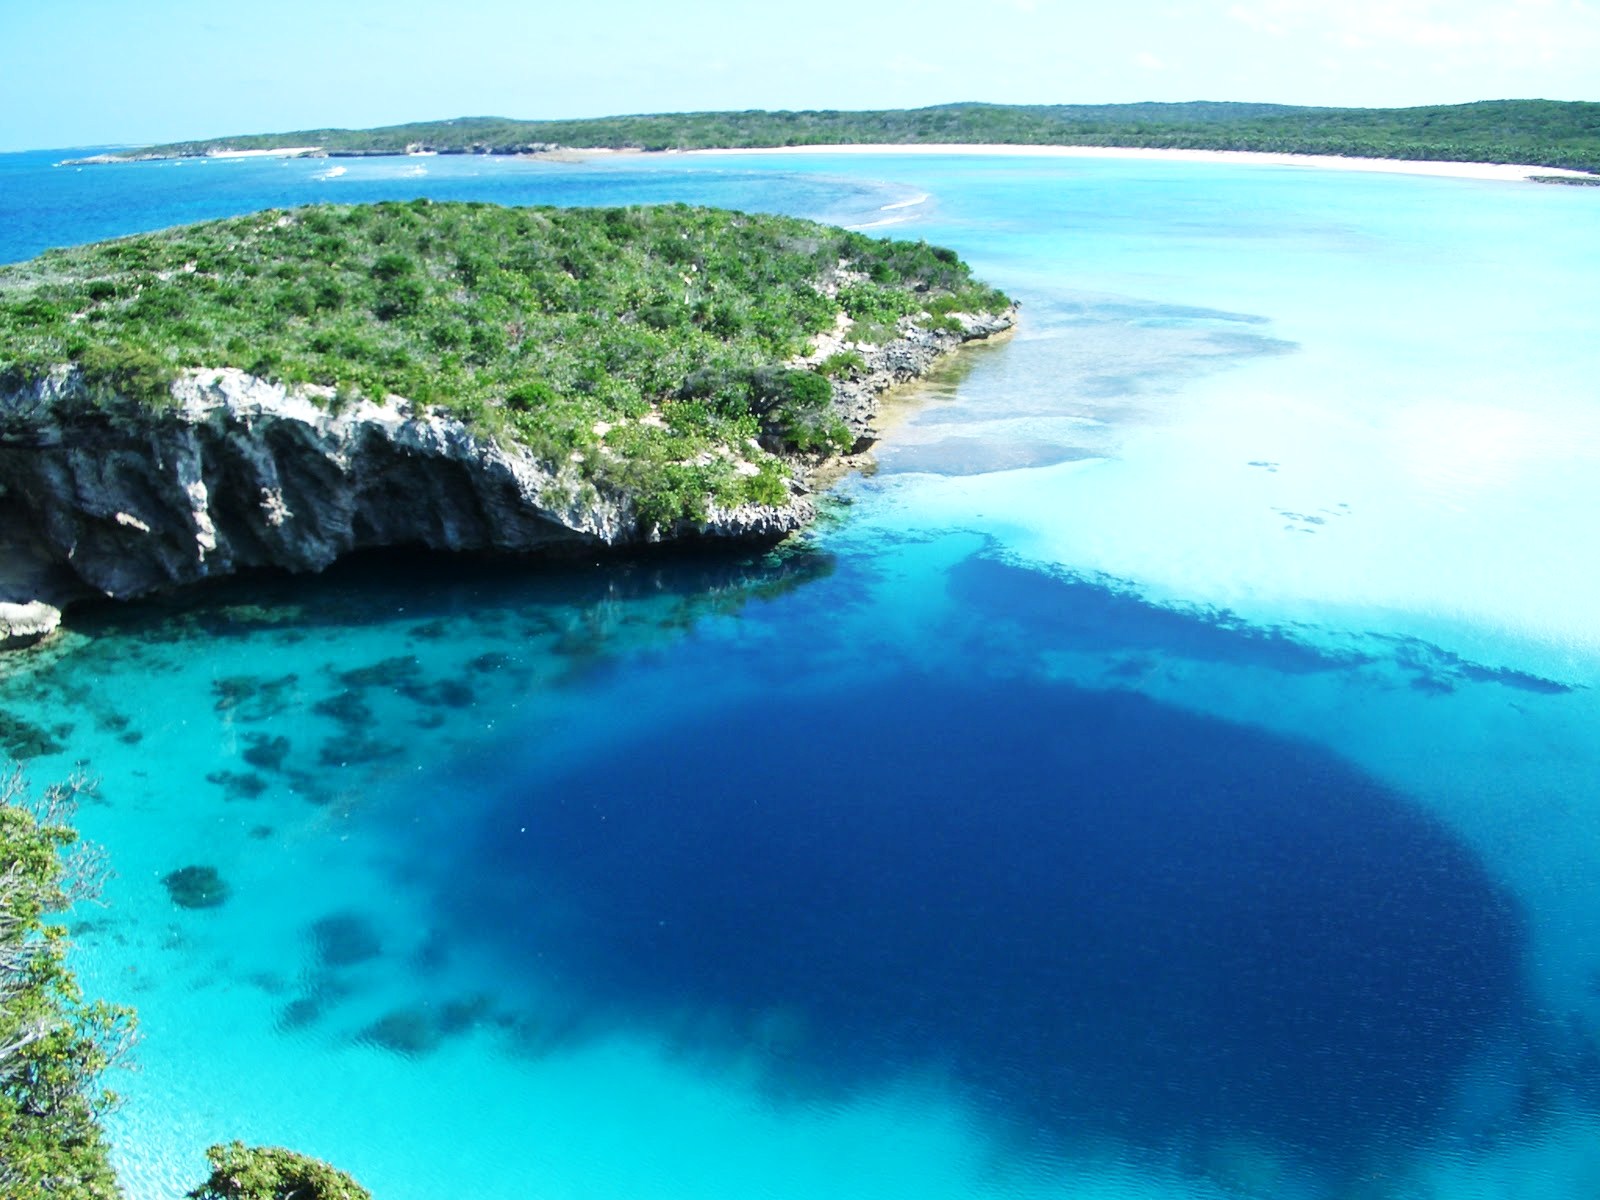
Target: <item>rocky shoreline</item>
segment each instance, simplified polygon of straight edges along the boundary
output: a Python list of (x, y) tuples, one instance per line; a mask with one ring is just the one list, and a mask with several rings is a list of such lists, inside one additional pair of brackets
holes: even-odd
[[(232, 368), (189, 371), (173, 385), (173, 405), (158, 412), (131, 400), (93, 395), (79, 372), (64, 366), (28, 387), (0, 394), (0, 650), (35, 644), (58, 628), (64, 608), (90, 598), (130, 598), (262, 567), (314, 573), (353, 551), (396, 546), (519, 554), (590, 552), (703, 540), (776, 541), (814, 518), (811, 478), (828, 459), (789, 457), (796, 479), (786, 504), (711, 507), (704, 522), (679, 521), (664, 529), (640, 521), (628, 496), (601, 492), (519, 448), (480, 437), (452, 416), (414, 407), (397, 396), (336, 407), (327, 388), (288, 389)], [(919, 376), (962, 344), (1001, 333), (1015, 324), (1015, 310), (959, 317), (959, 333), (902, 323), (901, 336), (878, 347), (822, 338), (808, 364), (847, 344), (863, 365), (833, 383), (833, 403), (856, 439), (853, 454), (872, 445), (880, 394)]]

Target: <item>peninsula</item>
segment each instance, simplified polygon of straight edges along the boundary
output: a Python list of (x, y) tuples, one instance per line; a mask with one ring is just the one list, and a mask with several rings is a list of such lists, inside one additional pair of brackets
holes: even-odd
[(1069, 146), (1228, 151), (1429, 161), (1521, 164), (1600, 173), (1600, 103), (1533, 100), (1496, 100), (1468, 104), (1399, 108), (1344, 108), (1213, 102), (1088, 105), (1011, 105), (961, 103), (906, 110), (706, 112), (638, 115), (569, 120), (519, 120), (482, 116), (363, 129), (323, 129), (202, 139), (74, 160), (105, 162), (263, 153), (341, 156), (406, 154), (542, 154), (563, 148), (662, 150), (765, 148), (823, 145), (940, 145)]
[(0, 592), (0, 633), (20, 642), (47, 632), (61, 603), (82, 596), (131, 596), (258, 566), (317, 571), (350, 550), (397, 545), (467, 550), (580, 552), (694, 538), (776, 539), (812, 518), (809, 477), (820, 464), (870, 445), (878, 392), (921, 373), (950, 349), (1012, 326), (1013, 302), (977, 281), (952, 251), (871, 237), (802, 220), (682, 206), (588, 209), (522, 208), (423, 201), (271, 211), (50, 253), (0, 271), (0, 521), (11, 578)]

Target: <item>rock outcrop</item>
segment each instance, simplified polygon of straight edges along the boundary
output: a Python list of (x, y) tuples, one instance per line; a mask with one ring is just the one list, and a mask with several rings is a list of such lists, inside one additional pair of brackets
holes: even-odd
[[(711, 508), (704, 523), (681, 521), (663, 530), (640, 520), (627, 496), (606, 493), (522, 449), (478, 436), (453, 417), (413, 407), (401, 398), (339, 406), (327, 388), (287, 389), (231, 368), (187, 372), (173, 387), (173, 403), (161, 410), (91, 391), (75, 369), (61, 368), (26, 388), (0, 395), (0, 519), (12, 544), (26, 548), (34, 569), (0, 573), (0, 641), (25, 642), (53, 629), (59, 605), (86, 595), (126, 598), (257, 567), (316, 572), (350, 551), (393, 545), (457, 551), (579, 551), (688, 539), (777, 539), (813, 517), (804, 464), (785, 505)], [(835, 401), (860, 443), (870, 441), (879, 392), (918, 375), (958, 344), (1011, 327), (1013, 313), (962, 319), (961, 333), (906, 328), (901, 338), (881, 347), (860, 347), (866, 368), (835, 384)]]
[(91, 594), (69, 571), (58, 564), (57, 557), (40, 540), (28, 513), (0, 488), (0, 651), (27, 647), (47, 637), (59, 626), (64, 608), (71, 602)]
[(0, 650), (16, 649), (35, 644), (54, 631), (60, 624), (62, 610), (41, 600), (33, 600), (21, 603), (0, 602)]
[[(0, 480), (42, 544), (87, 587), (106, 597), (129, 597), (257, 566), (316, 572), (353, 550), (406, 544), (444, 550), (525, 551), (650, 541), (660, 534), (640, 528), (626, 499), (587, 489), (519, 448), (480, 438), (455, 418), (412, 408), (397, 398), (383, 404), (361, 401), (337, 412), (313, 389), (292, 391), (231, 368), (189, 372), (173, 386), (175, 405), (161, 413), (118, 399), (91, 401), (77, 372), (58, 371), (32, 389), (0, 399)], [(713, 511), (704, 526), (666, 534), (741, 537), (783, 534), (809, 518), (807, 502), (799, 497), (783, 508)]]
[(915, 325), (903, 331), (903, 336), (880, 347), (857, 347), (867, 366), (854, 377), (834, 382), (834, 402), (857, 439), (856, 453), (868, 448), (877, 438), (875, 424), (882, 392), (922, 376), (941, 358), (963, 343), (991, 337), (1012, 328), (1016, 320), (1015, 308), (1002, 313), (954, 315), (961, 328), (959, 333), (927, 330)]

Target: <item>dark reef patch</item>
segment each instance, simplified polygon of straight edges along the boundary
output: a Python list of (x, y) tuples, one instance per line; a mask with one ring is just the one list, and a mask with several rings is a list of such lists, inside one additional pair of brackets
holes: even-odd
[(207, 781), (221, 787), (227, 800), (252, 800), (260, 797), (267, 789), (267, 781), (261, 776), (252, 772), (238, 772), (223, 770), (208, 773), (205, 777)]
[[(770, 703), (808, 716), (804, 742), (764, 704), (695, 712), (692, 724), (655, 728), (570, 772), (523, 780), (485, 819), (483, 836), (462, 847), (443, 892), (458, 938), (491, 938), (509, 962), (572, 986), (571, 1005), (735, 1054), (764, 1045), (777, 1089), (839, 1093), (929, 1066), (950, 1072), (1031, 1136), (1072, 1139), (1094, 1130), (1161, 1147), (1261, 1137), (1341, 1171), (1378, 1147), (1427, 1139), (1468, 1058), (1520, 1012), (1521, 916), (1467, 848), (1405, 799), (1319, 748), (1117, 691), (967, 677), (952, 669), (936, 674), (869, 678), (822, 693), (789, 686)], [(1196, 649), (1247, 657), (1290, 649), (1207, 628), (1193, 633)], [(483, 921), (484, 912), (522, 913), (518, 921)]]
[[(1519, 670), (1477, 664), (1418, 638), (1368, 634), (1365, 640), (1376, 652), (1326, 650), (1296, 636), (1293, 627), (1263, 627), (1224, 609), (1173, 609), (1154, 604), (1112, 580), (1046, 572), (978, 553), (953, 566), (948, 574), (950, 593), (967, 609), (995, 613), (1000, 620), (1021, 625), (1036, 648), (1115, 656), (1120, 670), (1128, 653), (1156, 652), (1162, 656), (1269, 669), (1292, 674), (1358, 667), (1388, 661), (1403, 674), (1407, 686), (1426, 694), (1447, 695), (1464, 683), (1491, 683), (1539, 695), (1563, 695), (1576, 690), (1572, 685)], [(1322, 524), (1324, 518), (1284, 512), (1297, 521)]]
[(246, 747), (241, 754), (245, 762), (261, 769), (277, 771), (282, 769), (283, 763), (291, 748), (291, 741), (286, 736), (251, 733), (245, 737)]
[(476, 694), (471, 686), (462, 680), (448, 678), (430, 683), (414, 682), (408, 683), (397, 689), (406, 698), (426, 707), (464, 709), (471, 706), (476, 701)]
[(387, 658), (363, 667), (340, 672), (336, 678), (348, 689), (359, 689), (369, 687), (378, 687), (395, 689), (415, 681), (421, 672), (421, 665), (417, 658), (411, 655), (401, 655)]
[(381, 940), (366, 917), (353, 913), (336, 913), (315, 922), (311, 928), (311, 936), (317, 960), (322, 965), (328, 967), (344, 967), (358, 964), (376, 958), (382, 951)]
[[(1416, 672), (1420, 690), (1454, 691), (1454, 683), (1491, 683), (1534, 694), (1550, 696), (1570, 694), (1579, 689), (1573, 685), (1513, 668), (1487, 666), (1473, 662), (1433, 644), (1414, 637), (1384, 636), (1381, 640), (1392, 646), (1396, 662), (1404, 669)], [(1434, 683), (1440, 684), (1439, 688), (1430, 687)]]
[(406, 1057), (419, 1057), (432, 1052), (442, 1040), (442, 1034), (432, 1015), (424, 1008), (405, 1008), (390, 1012), (362, 1030), (357, 1036), (358, 1042), (374, 1045)]
[(315, 714), (326, 717), (349, 729), (357, 729), (373, 725), (376, 716), (359, 691), (345, 690), (316, 702), (311, 709)]
[(301, 996), (284, 1006), (280, 1012), (276, 1024), (276, 1030), (285, 1033), (305, 1029), (321, 1020), (324, 1014), (324, 1005), (317, 997)]
[(0, 751), (11, 758), (20, 762), (34, 757), (61, 753), (65, 747), (53, 732), (15, 715), (0, 710)]
[(171, 872), (164, 877), (162, 881), (174, 903), (180, 907), (194, 909), (218, 907), (227, 901), (231, 890), (214, 866), (202, 865), (190, 865)]
[(397, 758), (404, 754), (404, 746), (384, 740), (359, 736), (348, 736), (326, 740), (319, 749), (318, 760), (323, 767), (345, 767), (373, 763)]
[(494, 1005), (492, 997), (479, 993), (446, 1002), (440, 1009), (437, 1025), (441, 1034), (452, 1035), (463, 1033), (479, 1027), (494, 1017)]
[(274, 678), (251, 675), (230, 676), (214, 680), (212, 687), (216, 711), (228, 712), (237, 720), (247, 722), (260, 722), (282, 714), (296, 705), (298, 678), (293, 673)]
[(1133, 651), (1156, 651), (1165, 656), (1271, 669), (1294, 674), (1339, 669), (1371, 661), (1371, 657), (1355, 653), (1331, 654), (1296, 639), (1284, 631), (1254, 625), (1225, 610), (1185, 611), (1162, 607), (1102, 580), (1029, 569), (980, 554), (969, 557), (949, 570), (949, 588), (954, 598), (968, 608), (996, 614), (1025, 626), (1040, 648), (1111, 655)]

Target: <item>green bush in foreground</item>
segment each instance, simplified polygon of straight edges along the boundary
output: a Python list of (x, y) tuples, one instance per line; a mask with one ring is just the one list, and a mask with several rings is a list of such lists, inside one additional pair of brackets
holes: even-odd
[(207, 1156), (213, 1167), (211, 1178), (187, 1195), (193, 1200), (371, 1200), (371, 1194), (347, 1174), (326, 1163), (292, 1151), (275, 1147), (248, 1148), (241, 1142), (235, 1141), (228, 1145), (214, 1145), (208, 1149)]
[[(422, 201), (269, 211), (46, 254), (0, 271), (0, 384), (24, 382), (58, 364), (75, 363), (91, 386), (91, 403), (107, 408), (131, 398), (154, 412), (171, 403), (170, 384), (183, 369), (228, 366), (286, 384), (328, 387), (331, 408), (394, 395), (456, 415), (482, 435), (518, 444), (583, 485), (620, 492), (657, 523), (704, 516), (707, 504), (771, 503), (781, 472), (771, 456), (838, 448), (842, 424), (827, 417), (826, 378), (784, 367), (845, 312), (880, 341), (908, 314), (940, 325), (951, 311), (999, 310), (1010, 303), (946, 249), (870, 237), (802, 220), (679, 205), (600, 209), (518, 208)], [(707, 393), (690, 382), (702, 377), (732, 381)]]
[[(78, 902), (96, 898), (105, 863), (97, 849), (81, 845), (70, 823), (80, 797), (93, 789), (86, 779), (75, 778), (31, 794), (19, 769), (0, 775), (0, 1197), (4, 1200), (117, 1200), (121, 1196), (100, 1122), (117, 1098), (99, 1082), (131, 1044), (134, 1018), (130, 1009), (85, 1000), (66, 962), (66, 932), (48, 919)], [(328, 1164), (279, 1148), (247, 1149), (237, 1142), (207, 1151), (214, 1169), (210, 1179), (189, 1195), (210, 1200), (370, 1200), (370, 1193)]]
[(101, 871), (97, 854), (82, 847), (63, 855), (78, 840), (69, 823), (77, 798), (88, 786), (80, 779), (47, 788), (37, 797), (30, 796), (19, 771), (0, 778), (0, 1196), (12, 1200), (110, 1200), (119, 1194), (100, 1127), (100, 1118), (116, 1099), (98, 1080), (131, 1039), (131, 1011), (84, 999), (65, 961), (65, 930), (48, 919), (74, 902), (95, 896)]

